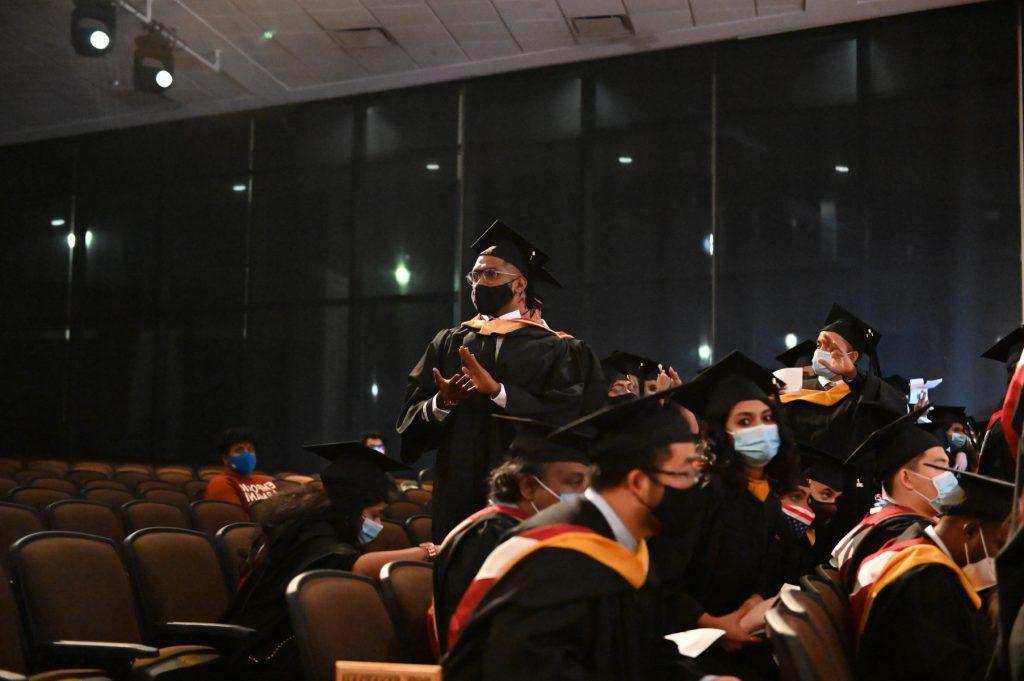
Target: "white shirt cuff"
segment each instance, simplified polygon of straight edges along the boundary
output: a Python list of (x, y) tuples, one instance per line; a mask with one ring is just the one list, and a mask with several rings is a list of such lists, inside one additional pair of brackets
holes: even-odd
[(430, 420), (427, 410), (429, 408), (433, 415), (434, 420), (441, 422), (449, 415), (450, 411), (439, 407), (438, 402), (439, 393), (434, 396), (429, 402), (424, 404), (424, 419)]
[(499, 393), (491, 399), (496, 405), (502, 408), (505, 408), (507, 401), (507, 396), (505, 388), (503, 384), (500, 384), (500, 388)]

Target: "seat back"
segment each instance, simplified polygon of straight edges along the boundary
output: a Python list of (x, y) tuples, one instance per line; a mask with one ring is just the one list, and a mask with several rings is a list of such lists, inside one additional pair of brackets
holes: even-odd
[(848, 599), (841, 598), (832, 586), (815, 575), (806, 575), (800, 579), (801, 588), (820, 602), (841, 639), (848, 653), (853, 653), (852, 625)]
[(132, 469), (117, 469), (114, 474), (113, 479), (117, 481), (122, 482), (131, 487), (135, 487), (141, 483), (152, 480), (152, 474), (144, 471)]
[(46, 514), (51, 530), (75, 532), (108, 538), (118, 546), (124, 538), (124, 530), (119, 516), (113, 509), (97, 502), (77, 499), (54, 502), (46, 508)]
[(829, 678), (835, 681), (853, 681), (851, 660), (838, 632), (819, 601), (809, 594), (795, 590), (780, 593), (777, 609), (785, 613), (791, 613), (799, 618), (815, 633), (816, 639), (813, 643), (803, 641), (806, 656), (820, 678)]
[(22, 674), (27, 670), (24, 652), (24, 645), (22, 627), (20, 615), (9, 578), (4, 570), (0, 569), (0, 639), (3, 643), (0, 647), (0, 669), (10, 672)]
[(146, 528), (132, 533), (124, 541), (127, 563), (146, 627), (165, 622), (217, 622), (228, 606), (229, 594), (221, 566), (209, 537), (202, 533), (190, 530), (167, 528)]
[(182, 529), (189, 529), (189, 524), (186, 516), (182, 509), (176, 506), (147, 500), (134, 500), (124, 504), (121, 509), (122, 519), (125, 530), (129, 534), (140, 529), (152, 527), (162, 527)]
[(148, 479), (138, 482), (135, 486), (140, 496), (151, 490), (161, 489), (162, 490), (179, 491), (178, 487), (171, 483), (163, 480)]
[(165, 482), (173, 486), (176, 490), (181, 490), (184, 484), (195, 479), (192, 475), (187, 475), (174, 472), (158, 472), (158, 480)]
[(97, 461), (80, 461), (73, 464), (69, 472), (84, 470), (101, 473), (104, 477), (109, 478), (114, 474), (114, 467), (109, 463)]
[(249, 522), (240, 522), (227, 525), (216, 532), (214, 539), (214, 544), (220, 558), (223, 570), (232, 589), (236, 589), (241, 576), (241, 569), (250, 552), (252, 544), (257, 532), (257, 524)]
[(249, 520), (247, 513), (240, 505), (217, 500), (201, 500), (190, 503), (189, 510), (193, 529), (204, 532), (212, 538), (223, 527), (232, 523), (245, 522)]
[(59, 477), (64, 475), (69, 471), (70, 467), (69, 462), (59, 459), (50, 459), (30, 459), (26, 461), (26, 468), (31, 469), (47, 471), (51, 472), (53, 476)]
[(432, 499), (432, 492), (417, 487), (417, 488), (406, 489), (402, 494), (403, 500), (417, 504), (422, 508), (426, 506)]
[(183, 477), (187, 479), (191, 479), (195, 477), (192, 467), (185, 465), (178, 465), (172, 464), (170, 465), (166, 465), (158, 466), (156, 470), (156, 474), (158, 478), (162, 479), (167, 476)]
[(92, 481), (109, 479), (109, 476), (97, 470), (85, 469), (73, 469), (66, 474), (65, 479), (72, 482), (76, 485), (80, 487), (86, 483)]
[(0, 498), (6, 498), (9, 492), (19, 486), (18, 482), (13, 479), (0, 477)]
[(98, 502), (114, 509), (119, 509), (125, 504), (133, 500), (134, 496), (130, 493), (122, 490), (102, 488), (90, 488), (82, 491), (82, 497), (88, 500)]
[(9, 500), (14, 503), (35, 508), (42, 513), (48, 505), (55, 502), (72, 498), (72, 495), (66, 492), (44, 488), (24, 487), (19, 487), (12, 490), (8, 496)]
[(435, 662), (428, 637), (428, 627), (427, 614), (432, 602), (433, 592), (433, 567), (428, 563), (417, 561), (395, 561), (384, 566), (380, 577), (382, 594), (396, 631), (396, 638), (400, 643), (405, 661), (416, 663)]
[(110, 540), (95, 536), (69, 532), (42, 532), (24, 537), (13, 544), (11, 556), (15, 589), (23, 605), (28, 625), (28, 638), (32, 644), (37, 645), (58, 640), (81, 640), (107, 642), (141, 643), (142, 639), (130, 585), (118, 551)]
[(22, 486), (31, 486), (31, 482), (36, 479), (45, 478), (52, 478), (58, 474), (51, 470), (40, 469), (36, 468), (28, 468), (14, 472), (14, 479)]
[(411, 517), (405, 521), (405, 529), (410, 541), (414, 545), (418, 545), (432, 541), (432, 518), (428, 515), (417, 515)]
[(173, 505), (186, 510), (191, 502), (188, 496), (183, 492), (175, 490), (155, 489), (149, 489), (142, 494), (142, 498), (150, 501)]
[(46, 527), (38, 510), (34, 507), (4, 502), (0, 502), (0, 567), (4, 567), (9, 575), (9, 550), (11, 545), (20, 538), (33, 533), (44, 531)]
[(89, 489), (113, 489), (131, 493), (128, 484), (114, 480), (108, 479), (104, 479), (100, 480), (93, 480), (83, 483), (83, 491)]
[(409, 518), (415, 515), (419, 515), (423, 513), (423, 508), (418, 504), (408, 501), (401, 500), (388, 504), (384, 509), (383, 515), (386, 519), (391, 520), (397, 523), (403, 523)]
[(78, 486), (69, 480), (60, 478), (36, 478), (31, 483), (31, 487), (55, 490), (65, 492), (74, 497), (78, 492)]
[(389, 662), (398, 660), (399, 656), (393, 626), (373, 580), (346, 572), (330, 570), (315, 570), (298, 575), (290, 582), (286, 591), (289, 613), (302, 659), (307, 681), (333, 681), (335, 677), (334, 664), (336, 660)]
[(20, 460), (9, 458), (0, 458), (0, 476), (13, 478), (14, 473), (24, 468), (24, 464)]
[(831, 675), (817, 676), (813, 665), (807, 653), (806, 646), (817, 646), (818, 637), (808, 623), (797, 616), (774, 607), (766, 613), (765, 619), (767, 636), (771, 645), (775, 660), (779, 668), (781, 681), (821, 681), (821, 679), (830, 679)]
[(815, 574), (835, 589), (838, 594), (842, 597), (848, 597), (849, 595), (843, 587), (843, 582), (839, 570), (827, 565), (818, 565), (815, 570)]
[(399, 523), (387, 520), (382, 520), (383, 529), (374, 540), (365, 546), (364, 552), (389, 551), (410, 548), (411, 544), (403, 526)]
[(192, 501), (198, 500), (203, 498), (208, 482), (207, 480), (189, 480), (182, 485), (182, 490), (188, 497)]

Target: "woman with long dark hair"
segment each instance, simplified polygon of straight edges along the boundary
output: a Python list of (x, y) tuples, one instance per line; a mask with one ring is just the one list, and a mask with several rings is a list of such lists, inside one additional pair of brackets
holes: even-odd
[[(405, 468), (401, 464), (358, 442), (334, 444), (316, 452), (334, 460), (321, 474), (322, 485), (307, 485), (293, 491), (280, 493), (262, 504), (259, 514), (259, 532), (250, 554), (238, 592), (222, 618), (224, 622), (250, 627), (256, 631), (225, 666), (224, 676), (231, 679), (302, 679), (302, 670), (288, 614), (285, 591), (291, 580), (300, 573), (316, 569), (350, 570), (382, 526), (379, 521), (387, 499), (388, 484), (385, 472)], [(394, 560), (426, 560), (431, 552), (426, 547), (369, 554), (378, 568)]]

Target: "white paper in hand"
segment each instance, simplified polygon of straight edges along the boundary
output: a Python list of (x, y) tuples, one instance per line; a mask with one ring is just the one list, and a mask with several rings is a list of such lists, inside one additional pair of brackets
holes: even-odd
[(908, 403), (912, 409), (922, 398), (927, 400), (929, 391), (935, 389), (942, 383), (943, 379), (941, 378), (930, 380), (926, 380), (922, 378), (910, 379), (909, 384), (910, 389)]
[(714, 628), (698, 628), (665, 636), (666, 639), (676, 644), (680, 653), (686, 657), (696, 658), (725, 634), (725, 630)]

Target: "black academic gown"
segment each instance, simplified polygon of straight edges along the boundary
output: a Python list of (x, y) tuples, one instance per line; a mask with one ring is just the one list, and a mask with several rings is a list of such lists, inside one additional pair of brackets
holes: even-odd
[[(484, 335), (466, 326), (441, 331), (434, 338), (408, 377), (406, 399), (397, 426), (402, 439), (401, 457), (407, 464), (416, 461), (423, 453), (437, 448), (433, 518), (434, 541), (439, 542), (461, 521), (485, 505), (487, 473), (503, 461), (514, 434), (513, 426), (490, 418), (495, 413), (531, 418), (559, 426), (603, 406), (606, 390), (598, 358), (584, 342), (562, 338), (543, 328), (526, 324), (505, 336), (495, 361), (496, 335)], [(475, 394), (453, 409), (441, 423), (436, 420), (429, 403), (437, 392), (432, 373), (435, 366), (447, 379), (462, 369), (459, 347), (468, 347), (494, 378), (505, 387), (507, 400), (503, 410), (487, 396)]]
[(843, 587), (848, 594), (852, 594), (860, 567), (864, 560), (881, 550), (883, 546), (890, 541), (899, 537), (912, 528), (917, 528), (922, 531), (927, 527), (934, 525), (934, 520), (912, 513), (905, 513), (887, 518), (863, 532), (860, 536), (853, 552), (840, 569), (840, 578)]
[[(837, 404), (827, 407), (800, 400), (790, 401), (783, 406), (796, 440), (829, 453), (841, 461), (846, 459), (852, 451), (872, 433), (893, 420), (907, 413), (906, 397), (876, 376), (859, 372), (856, 378), (848, 383), (852, 393)], [(861, 464), (852, 475), (844, 473), (843, 495), (837, 500), (837, 512), (828, 526), (818, 531), (817, 541), (833, 547), (863, 516), (871, 506), (878, 491), (868, 464)], [(803, 386), (804, 390), (823, 390), (818, 377), (805, 380)]]
[(290, 581), (300, 573), (316, 569), (350, 570), (360, 553), (356, 548), (339, 540), (335, 529), (328, 522), (320, 521), (303, 528), (288, 550), (277, 552), (282, 556), (277, 561), (263, 560), (245, 579), (222, 618), (223, 622), (250, 627), (256, 630), (241, 649), (228, 660), (221, 678), (242, 681), (266, 681), (303, 678), (302, 667), (289, 618), (285, 592)]
[(434, 562), (434, 610), (440, 650), (445, 651), (447, 647), (447, 630), (449, 620), (485, 560), (506, 534), (519, 523), (518, 519), (507, 514), (495, 512), (478, 519), (445, 541)]
[[(518, 681), (561, 680), (648, 681), (652, 679), (696, 679), (703, 675), (682, 660), (674, 646), (661, 638), (657, 589), (649, 583), (637, 591), (614, 571), (574, 550), (543, 549), (518, 562), (491, 590), (479, 604), (450, 652), (442, 660), (444, 681)], [(611, 540), (615, 536), (597, 508), (582, 496), (551, 507), (515, 528), (514, 532), (556, 523), (567, 523), (587, 527)]]
[(997, 419), (986, 434), (979, 457), (978, 473), (1013, 482), (1015, 478), (1015, 460), (1007, 444), (1001, 421)]
[(897, 678), (903, 681), (971, 681), (984, 679), (992, 652), (994, 635), (984, 608), (976, 609), (968, 597), (956, 575), (947, 567), (939, 565), (922, 565), (911, 569), (887, 586), (876, 598), (860, 642), (854, 664), (856, 679), (863, 681)]
[(997, 644), (987, 679), (991, 681), (1024, 681), (1024, 533), (1018, 531), (1007, 543), (996, 557), (998, 609)]

